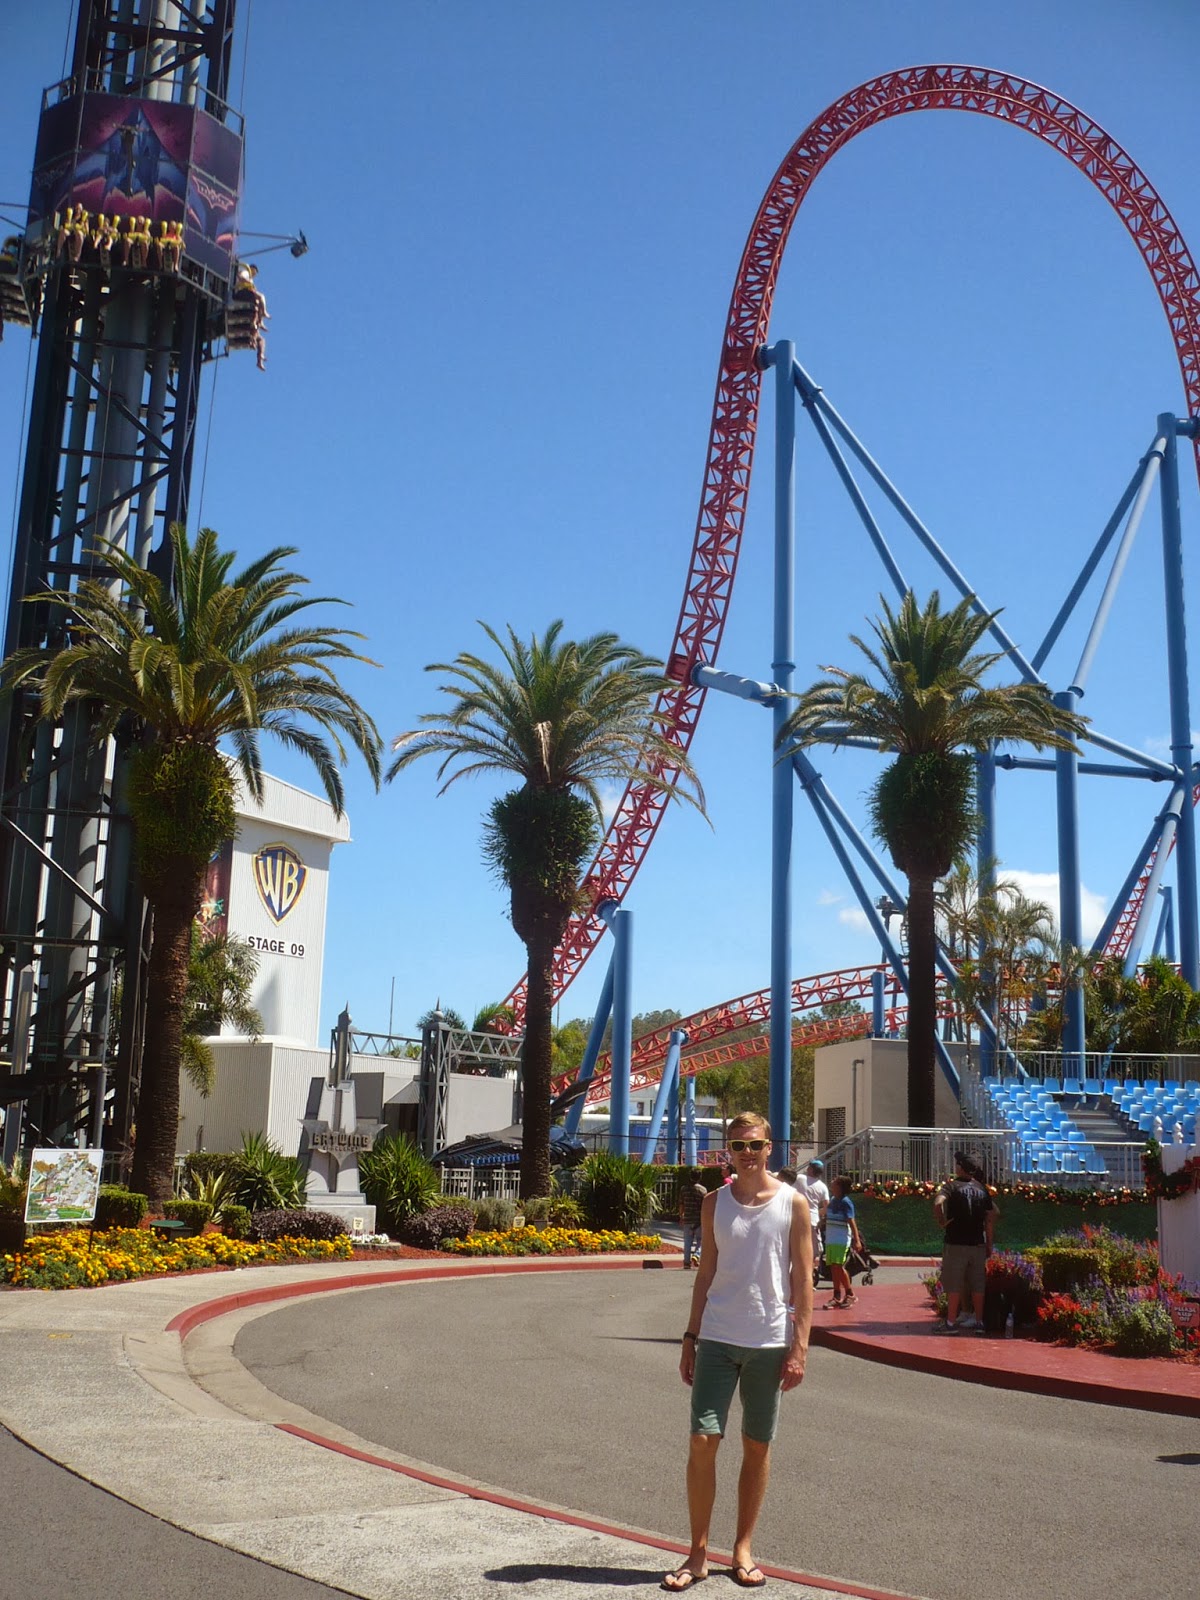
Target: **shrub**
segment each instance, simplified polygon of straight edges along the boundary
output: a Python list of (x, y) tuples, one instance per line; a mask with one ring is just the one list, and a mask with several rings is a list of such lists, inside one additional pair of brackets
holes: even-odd
[(233, 1181), (240, 1158), (236, 1152), (210, 1152), (204, 1151), (190, 1153), (184, 1158), (182, 1171), (181, 1186), (185, 1194), (195, 1196), (195, 1186), (198, 1182), (224, 1176)]
[(1000, 1251), (988, 1257), (986, 1269), (986, 1298), (1001, 1300), (1012, 1309), (1015, 1322), (1021, 1324), (1032, 1322), (1044, 1295), (1044, 1285), (1040, 1262), (1020, 1253)]
[(27, 1174), (21, 1161), (18, 1157), (9, 1169), (0, 1160), (0, 1215), (23, 1217), (25, 1211), (27, 1187)]
[(192, 1199), (176, 1199), (164, 1202), (163, 1211), (165, 1217), (180, 1221), (199, 1232), (212, 1219), (213, 1209), (207, 1201)]
[(654, 1215), (656, 1210), (655, 1188), (658, 1176), (656, 1167), (610, 1151), (600, 1150), (589, 1155), (580, 1167), (579, 1203), (588, 1227), (602, 1231), (635, 1232), (638, 1224)]
[(578, 1202), (569, 1196), (561, 1195), (552, 1195), (531, 1199), (521, 1203), (520, 1208), (528, 1223), (567, 1228), (578, 1226), (582, 1219), (582, 1211)]
[(233, 1202), (248, 1207), (253, 1212), (266, 1210), (298, 1208), (303, 1205), (305, 1189), (305, 1172), (298, 1158), (285, 1155), (261, 1133), (244, 1133), (242, 1147), (235, 1159)]
[(1120, 1356), (1151, 1357), (1172, 1355), (1176, 1347), (1176, 1332), (1167, 1307), (1157, 1299), (1125, 1300), (1121, 1303), (1111, 1304), (1109, 1316), (1114, 1353)]
[(376, 1207), (378, 1218), (385, 1232), (396, 1233), (409, 1218), (428, 1210), (438, 1203), (440, 1196), (440, 1176), (409, 1136), (384, 1134), (377, 1141), (373, 1149), (359, 1157), (360, 1180), (367, 1200)]
[(220, 1226), (229, 1238), (237, 1240), (246, 1240), (250, 1238), (253, 1224), (252, 1214), (248, 1208), (235, 1204), (226, 1204), (221, 1211)]
[(399, 1235), (402, 1243), (414, 1248), (429, 1250), (438, 1250), (446, 1239), (465, 1239), (472, 1232), (473, 1212), (468, 1203), (437, 1206), (419, 1215), (410, 1217), (402, 1224)]
[(497, 1197), (485, 1197), (472, 1203), (475, 1230), (482, 1232), (503, 1232), (511, 1228), (516, 1211), (515, 1203), (509, 1199)]
[(1027, 1251), (1028, 1257), (1040, 1267), (1045, 1290), (1048, 1294), (1067, 1293), (1080, 1290), (1091, 1281), (1103, 1279), (1103, 1256), (1100, 1251), (1078, 1245), (1047, 1244)]
[(347, 1235), (348, 1231), (342, 1219), (328, 1212), (298, 1208), (279, 1208), (253, 1212), (251, 1236), (255, 1241), (268, 1242), (288, 1238), (329, 1241)]
[(235, 1167), (228, 1167), (223, 1170), (213, 1170), (206, 1172), (190, 1174), (185, 1171), (181, 1198), (207, 1204), (211, 1213), (211, 1221), (221, 1222), (227, 1207), (236, 1204), (237, 1176)]
[(94, 1224), (96, 1232), (117, 1228), (137, 1228), (145, 1217), (148, 1209), (148, 1197), (116, 1185), (106, 1185), (99, 1188)]

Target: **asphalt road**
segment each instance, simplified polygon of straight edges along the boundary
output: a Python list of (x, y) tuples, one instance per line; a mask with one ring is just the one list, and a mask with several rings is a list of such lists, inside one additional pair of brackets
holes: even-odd
[(0, 1481), (5, 1487), (0, 1503), (0, 1594), (7, 1600), (113, 1600), (114, 1596), (134, 1600), (343, 1600), (344, 1593), (275, 1568), (202, 1539), (144, 1513), (41, 1456), (0, 1427)]
[[(755, 1554), (768, 1562), (938, 1600), (1046, 1600), (1119, 1594), (1126, 1600), (1180, 1600), (1195, 1593), (1194, 1518), (1200, 1479), (1200, 1438), (1193, 1420), (990, 1389), (898, 1370), (815, 1348), (804, 1387), (786, 1400)], [(687, 1428), (686, 1392), (677, 1375), (678, 1341), (687, 1313), (691, 1281), (678, 1272), (556, 1274), (406, 1285), (320, 1303), (295, 1302), (244, 1327), (235, 1354), (271, 1390), (385, 1447), (498, 1487), (670, 1537), (686, 1537), (683, 1470)], [(738, 1446), (733, 1428), (723, 1453), (713, 1544), (729, 1548)]]

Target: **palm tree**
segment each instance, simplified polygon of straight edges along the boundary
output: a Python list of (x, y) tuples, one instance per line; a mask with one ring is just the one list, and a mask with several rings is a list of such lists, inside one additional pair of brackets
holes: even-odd
[[(117, 734), (131, 750), (129, 792), (137, 867), (154, 919), (132, 1183), (157, 1206), (171, 1196), (192, 924), (199, 905), (205, 870), (214, 851), (235, 833), (236, 773), (255, 800), (264, 793), (258, 740), (264, 731), (310, 760), (337, 815), (345, 805), (340, 772), (350, 743), (360, 751), (377, 786), (380, 778), (380, 737), (372, 720), (336, 679), (335, 663), (368, 660), (351, 646), (358, 634), (294, 619), (324, 599), (301, 594), (306, 579), (280, 566), (295, 550), (278, 546), (231, 576), (236, 552), (219, 550), (217, 533), (204, 528), (192, 544), (181, 525), (171, 526), (175, 582), (169, 587), (114, 545), (99, 546), (109, 573), (82, 582), (74, 592), (50, 590), (35, 597), (68, 613), (66, 646), (16, 651), (2, 667), (5, 683), (37, 690), (42, 717), (56, 721), (71, 702), (85, 702), (94, 715), (92, 734), (99, 743)], [(232, 746), (232, 761), (218, 747), (223, 739)]]
[(975, 833), (972, 752), (984, 751), (994, 740), (1025, 741), (1035, 748), (1071, 748), (1087, 720), (1057, 708), (1045, 686), (1036, 684), (985, 686), (981, 680), (1004, 657), (999, 653), (973, 653), (996, 615), (976, 611), (971, 597), (944, 613), (936, 590), (922, 610), (910, 589), (895, 614), (883, 599), (883, 618), (873, 621), (874, 648), (852, 635), (876, 677), (827, 666), (826, 677), (805, 690), (779, 736), (780, 747), (865, 737), (895, 757), (870, 790), (871, 824), (910, 883), (907, 913), (909, 941), (908, 1097), (910, 1125), (929, 1128), (935, 1119), (935, 880), (945, 876)]
[(181, 1067), (201, 1095), (209, 1097), (215, 1082), (216, 1066), (214, 1053), (208, 1040), (229, 1023), (253, 1042), (259, 1041), (264, 1021), (251, 999), (259, 954), (247, 942), (227, 933), (205, 934), (198, 921), (193, 921), (183, 1024)]
[(601, 785), (635, 781), (703, 806), (702, 794), (687, 756), (655, 709), (656, 698), (667, 685), (660, 663), (604, 632), (578, 642), (561, 639), (562, 622), (556, 621), (526, 645), (509, 626), (506, 639), (480, 623), (501, 658), (498, 664), (464, 651), (451, 663), (433, 663), (427, 670), (445, 675), (438, 689), (450, 698), (450, 709), (423, 715), (420, 728), (398, 736), (388, 779), (423, 756), (437, 755), (441, 794), (458, 778), (486, 770), (513, 775), (520, 783), (490, 804), (484, 831), (484, 855), (510, 893), (511, 920), (528, 953), (528, 979), (522, 1052), (523, 1109), (522, 1198), (550, 1193), (550, 1095), (555, 952), (578, 901), (582, 870), (599, 836), (603, 812)]
[(696, 1087), (699, 1094), (715, 1101), (722, 1126), (722, 1147), (726, 1146), (728, 1124), (735, 1109), (746, 1109), (743, 1103), (751, 1088), (751, 1078), (747, 1067), (739, 1062), (727, 1066), (710, 1068), (696, 1075)]

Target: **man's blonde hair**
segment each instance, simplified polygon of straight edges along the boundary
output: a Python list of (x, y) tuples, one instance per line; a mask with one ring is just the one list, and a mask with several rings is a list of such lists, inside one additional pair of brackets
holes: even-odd
[(738, 1128), (761, 1128), (766, 1139), (770, 1140), (772, 1136), (769, 1122), (762, 1115), (748, 1111), (737, 1114), (729, 1124), (729, 1132), (732, 1136)]

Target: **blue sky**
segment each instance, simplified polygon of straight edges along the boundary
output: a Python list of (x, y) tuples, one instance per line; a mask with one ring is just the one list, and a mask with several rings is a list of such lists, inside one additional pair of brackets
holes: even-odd
[[(1044, 84), (1086, 111), (1135, 157), (1197, 251), (1200, 11), (1190, 0), (1013, 0), (1008, 4), (673, 0), (409, 0), (349, 7), (337, 28), (316, 0), (261, 0), (241, 2), (232, 94), (247, 116), (246, 229), (308, 234), (308, 256), (265, 255), (259, 277), (272, 313), (266, 374), (243, 354), (207, 369), (193, 505), (243, 555), (288, 541), (318, 591), (346, 597), (380, 667), (350, 680), (388, 735), (410, 728), (435, 699), (424, 665), (479, 645), (477, 617), (527, 633), (561, 615), (572, 634), (611, 629), (655, 654), (669, 650), (691, 549), (721, 336), (736, 268), (754, 212), (781, 158), (814, 115), (862, 80), (902, 65), (951, 60), (1003, 69)], [(1020, 642), (1034, 648), (1150, 438), (1157, 413), (1184, 404), (1173, 349), (1150, 277), (1111, 209), (1069, 162), (1026, 134), (983, 118), (941, 112), (898, 118), (859, 137), (826, 168), (799, 214), (771, 322), (858, 431)], [(504, 898), (479, 859), (479, 819), (497, 786), (468, 780), (437, 800), (433, 771), (415, 767), (377, 797), (357, 769), (348, 778), (353, 842), (334, 855), (325, 972), (325, 1021), (348, 1002), (358, 1026), (386, 1027), (393, 978), (398, 1032), (438, 997), (465, 1012), (507, 993), (524, 964)], [(693, 750), (708, 796), (711, 827), (682, 809), (666, 820), (626, 903), (635, 912), (635, 1007), (693, 1010), (768, 982), (769, 725), (759, 709), (710, 695)], [(803, 441), (798, 476), (797, 682), (853, 655), (846, 639), (875, 611), (883, 577), (814, 443)], [(1161, 751), (1168, 731), (1156, 508), (1139, 539), (1083, 709), (1116, 738)], [(68, 0), (9, 0), (0, 17), (0, 200), (24, 198), (41, 88), (61, 75)], [(815, 823), (801, 809), (795, 928), (796, 975), (875, 958)], [(769, 407), (721, 666), (765, 678), (771, 661)], [(1115, 893), (1164, 793), (1158, 786), (1090, 780), (1083, 795), (1083, 878), (1093, 904)], [(998, 844), (1006, 871), (1055, 873), (1051, 780), (1002, 777)], [(11, 528), (29, 340), (13, 329), (0, 347), (0, 513)], [(876, 760), (844, 754), (817, 760), (836, 793), (859, 819)], [(590, 1013), (603, 975), (596, 956), (562, 1001), (562, 1017)], [(1091, 614), (1087, 608), (1047, 668), (1054, 687), (1068, 682)], [(934, 584), (931, 566), (890, 526), (906, 574), (922, 593)], [(1185, 456), (1182, 487), (1189, 554), (1197, 525), (1196, 478)], [(270, 768), (309, 787), (304, 767), (276, 755)]]

